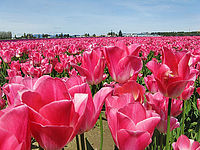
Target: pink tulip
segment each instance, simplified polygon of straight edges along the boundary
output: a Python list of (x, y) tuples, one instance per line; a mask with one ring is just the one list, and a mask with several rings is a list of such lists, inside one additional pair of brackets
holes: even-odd
[(125, 50), (128, 55), (140, 56), (139, 55), (139, 53), (141, 49), (141, 45), (139, 44), (132, 44), (128, 46), (126, 46), (126, 44), (122, 41), (118, 42), (114, 45), (120, 48)]
[(196, 74), (192, 72), (188, 64), (190, 59), (191, 54), (189, 53), (187, 53), (182, 57), (181, 58), (176, 55), (170, 49), (164, 48), (163, 55), (162, 64), (159, 63), (155, 61), (152, 61), (148, 62), (146, 66), (148, 67), (153, 74), (157, 82), (158, 88), (159, 90), (164, 96), (174, 98), (178, 97), (182, 93), (186, 86), (189, 80), (191, 82)]
[(183, 100), (187, 100), (190, 99), (190, 98), (194, 91), (194, 82), (192, 81), (193, 82), (188, 82), (188, 83), (183, 91), (179, 97), (179, 99)]
[(64, 83), (61, 79), (57, 78), (54, 79), (49, 77), (43, 80), (42, 77), (40, 82), (40, 77), (34, 85), (33, 90), (26, 90), (22, 92), (20, 98), (22, 102), (28, 106), (29, 110), (30, 122), (30, 126), (31, 132), (33, 136), (42, 147), (48, 150), (55, 149), (53, 150), (60, 149), (65, 146), (69, 142), (70, 142), (77, 133), (79, 128), (79, 122), (83, 120), (83, 112), (85, 111), (88, 98), (88, 94), (79, 94), (75, 93), (72, 101), (66, 87)]
[(121, 86), (119, 86), (117, 87), (116, 85), (114, 93), (115, 95), (120, 94), (118, 95), (128, 93), (132, 94), (136, 102), (137, 101), (138, 101), (142, 103), (144, 99), (145, 89), (142, 85), (138, 84), (136, 81), (132, 80), (129, 81), (125, 83)]
[[(167, 122), (168, 104), (169, 98), (163, 96), (161, 93), (158, 92), (154, 94), (148, 93), (146, 93), (147, 103), (146, 101), (146, 106), (148, 110), (154, 110), (160, 115), (161, 119), (161, 120), (156, 127), (161, 133), (166, 133), (167, 131)], [(180, 100), (172, 99), (171, 110), (170, 125), (170, 129), (171, 131), (175, 129), (176, 128), (180, 127), (180, 125), (178, 121), (179, 120), (173, 117), (175, 117), (179, 115), (182, 111), (181, 109), (182, 107), (182, 101)]]
[(200, 95), (200, 88), (199, 86), (196, 90), (199, 95)]
[[(160, 115), (161, 119), (159, 123), (158, 123), (156, 127), (159, 131), (159, 132), (163, 133), (167, 133), (167, 116), (165, 112), (161, 111)], [(179, 124), (178, 119), (174, 118), (176, 117), (170, 116), (170, 131), (174, 131), (173, 130), (180, 127), (180, 122)]]
[(58, 73), (62, 73), (64, 69), (63, 65), (62, 64), (58, 62), (58, 64), (57, 62), (54, 68)]
[[(168, 108), (168, 104), (169, 98), (165, 97), (159, 92), (158, 92), (154, 94), (148, 93), (146, 93), (146, 97), (147, 101), (146, 102), (146, 106), (148, 110), (155, 110), (156, 112), (157, 113), (161, 115), (161, 112), (164, 112), (167, 117)], [(182, 105), (183, 101), (178, 99), (172, 99), (171, 104), (172, 102), (171, 107), (171, 116), (176, 117), (182, 113)]]
[(0, 110), (4, 108), (6, 105), (6, 101), (2, 98), (0, 98)]
[[(94, 98), (92, 98), (92, 96), (90, 88), (88, 84), (84, 82), (84, 78), (79, 76), (73, 76), (68, 79), (67, 79), (65, 83), (66, 83), (68, 89), (71, 96), (72, 98), (77, 93), (83, 93), (88, 95), (87, 105), (83, 113), (83, 118), (82, 122), (79, 122), (79, 126), (80, 126), (78, 130), (78, 134), (81, 134), (93, 128), (99, 116), (103, 105), (106, 97), (112, 92), (112, 88), (108, 87), (101, 88), (94, 96)], [(74, 101), (74, 104), (77, 105), (78, 101)]]
[(3, 88), (2, 88), (6, 96), (8, 101), (8, 105), (16, 105), (21, 104), (20, 95), (18, 94), (24, 90), (28, 90), (26, 89), (30, 90), (34, 89), (34, 85), (38, 83), (39, 84), (42, 80), (46, 80), (44, 79), (51, 77), (49, 76), (42, 76), (39, 81), (38, 80), (37, 82), (38, 78), (25, 77), (24, 78), (20, 76), (16, 76), (11, 79), (10, 79), (9, 83), (4, 85)]
[(197, 99), (197, 107), (200, 112), (200, 99)]
[(84, 52), (83, 55), (82, 62), (81, 66), (79, 66), (73, 63), (71, 65), (77, 69), (81, 76), (82, 76), (86, 77), (87, 83), (91, 85), (98, 84), (107, 77), (104, 74), (105, 63), (105, 59), (101, 57), (103, 56), (102, 55), (100, 51), (99, 52), (94, 50), (90, 51), (92, 52)]
[[(120, 106), (119, 103), (113, 101), (113, 98), (116, 100), (116, 98), (114, 97), (110, 97), (107, 101), (106, 109), (108, 124), (114, 141), (118, 148), (122, 150), (130, 150), (128, 149), (142, 150), (146, 148), (151, 142), (151, 138), (153, 134), (155, 128), (158, 123), (159, 123), (160, 119), (159, 115), (151, 111), (146, 111), (146, 110), (142, 105), (142, 104), (137, 102), (133, 103), (128, 103), (128, 104), (124, 106), (122, 105)], [(121, 107), (120, 109), (116, 108), (117, 105), (117, 107)], [(119, 98), (117, 102), (121, 101)], [(112, 104), (114, 104), (114, 107), (112, 107)], [(120, 98), (122, 98), (126, 95), (122, 95), (124, 96)]]
[(6, 105), (6, 100), (3, 99), (3, 97), (4, 93), (2, 91), (0, 86), (0, 110), (4, 108)]
[(10, 65), (10, 67), (11, 69), (16, 71), (20, 71), (20, 65), (19, 61), (12, 61)]
[(147, 77), (144, 77), (144, 81), (148, 90), (152, 93), (154, 93), (158, 92), (158, 86), (155, 79), (153, 75), (147, 75)]
[(138, 46), (133, 46), (133, 49), (132, 49), (125, 47), (122, 50), (122, 47), (112, 46), (110, 47), (105, 47), (104, 52), (104, 56), (105, 56), (109, 72), (114, 81), (121, 83), (123, 83), (125, 82), (135, 75), (137, 75), (142, 68), (142, 62), (140, 58), (135, 55), (134, 54), (134, 50), (138, 48)]
[(175, 141), (172, 145), (173, 149), (176, 150), (200, 150), (200, 143), (191, 139), (188, 139), (188, 137), (184, 135), (181, 135), (178, 139), (176, 143)]
[(25, 105), (19, 105), (21, 106), (13, 107), (9, 107), (5, 109), (0, 111), (0, 149), (3, 150), (27, 150), (31, 148), (31, 135), (29, 130), (29, 126), (28, 109)]

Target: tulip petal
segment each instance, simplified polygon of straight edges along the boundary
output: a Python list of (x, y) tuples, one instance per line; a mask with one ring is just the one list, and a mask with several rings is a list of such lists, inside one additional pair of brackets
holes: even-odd
[(9, 105), (20, 104), (19, 98), (18, 91), (20, 91), (26, 88), (25, 87), (25, 86), (21, 84), (18, 84), (14, 83), (12, 84), (8, 84), (3, 87), (3, 91), (4, 91), (7, 97), (8, 101), (8, 103)]
[[(3, 115), (0, 118), (0, 128), (11, 133), (10, 137), (7, 141), (12, 143), (7, 143), (8, 145), (11, 144), (17, 143), (15, 141), (16, 138), (19, 143), (19, 144), (14, 146), (20, 147), (22, 146), (22, 148), (23, 150), (30, 149), (31, 141), (31, 137), (29, 129), (28, 108), (24, 105), (19, 105), (21, 106), (14, 107), (10, 109), (6, 109), (3, 111), (5, 111)], [(22, 144), (21, 146), (19, 146), (19, 145), (21, 142)], [(14, 135), (15, 137), (15, 138), (13, 137)], [(1, 140), (0, 144), (2, 142)]]
[(127, 56), (123, 58), (117, 63), (117, 66), (119, 67), (116, 68), (117, 80), (119, 83), (123, 83), (124, 82), (134, 75), (134, 74), (139, 72), (142, 68), (142, 60), (139, 58), (135, 56)]
[(117, 96), (112, 96), (110, 95), (107, 97), (105, 103), (106, 101), (106, 107), (110, 107), (119, 109), (123, 107), (129, 103), (134, 103), (135, 101), (132, 95), (130, 94), (125, 94)]
[(116, 68), (117, 70), (116, 64), (118, 64), (120, 60), (120, 59), (124, 57), (126, 52), (122, 49), (118, 47), (106, 47), (104, 50), (104, 55), (106, 59), (107, 64), (109, 71), (110, 74), (113, 79), (116, 80), (117, 72), (117, 71)]
[(135, 124), (129, 117), (122, 113), (118, 112), (117, 113), (117, 125), (118, 129), (116, 130), (124, 129), (129, 130), (136, 131), (136, 127)]
[[(119, 112), (120, 112), (126, 115), (133, 120), (135, 124), (136, 124), (141, 121), (145, 119), (146, 119), (146, 111), (144, 107), (143, 107), (141, 103), (137, 102), (136, 103), (132, 103), (131, 105), (131, 103), (124, 107), (120, 109), (119, 108)], [(139, 112), (141, 113), (138, 113)]]
[(148, 118), (144, 120), (143, 120), (136, 125), (137, 130), (146, 131), (148, 131), (152, 137), (155, 128), (156, 126), (160, 121), (160, 117), (151, 117), (149, 118)]
[(173, 82), (170, 84), (169, 85), (167, 88), (168, 97), (175, 98), (176, 98), (181, 95), (181, 94), (185, 88), (188, 82), (187, 80), (178, 80), (180, 81)]
[(183, 149), (189, 149), (190, 147), (190, 140), (186, 137), (188, 136), (182, 135), (178, 138), (178, 139), (176, 143), (177, 143), (178, 147), (180, 150)]
[(135, 81), (131, 80), (132, 81), (129, 81), (125, 83), (121, 86), (115, 89), (115, 94), (119, 94), (130, 93), (132, 94), (135, 100), (137, 100), (141, 95), (141, 99), (139, 100), (143, 100), (144, 96), (143, 96), (145, 92), (145, 88), (141, 85), (139, 84)]
[(188, 64), (190, 59), (191, 54), (190, 53), (186, 53), (180, 61), (178, 65), (178, 75), (184, 79), (187, 79), (188, 78), (190, 73), (190, 69)]
[(64, 126), (52, 126), (54, 125), (42, 126), (42, 125), (35, 122), (31, 122), (31, 131), (33, 136), (42, 147), (49, 150), (58, 150), (64, 147), (67, 143), (70, 137), (73, 130), (73, 128), (72, 127)]
[(21, 96), (22, 102), (33, 109), (37, 111), (39, 111), (40, 108), (46, 104), (41, 100), (41, 97), (39, 93), (30, 91), (26, 91), (24, 92), (23, 92)]
[(39, 93), (41, 96), (41, 100), (42, 98), (43, 103), (47, 104), (52, 102), (55, 101), (67, 99), (70, 99), (70, 97), (68, 93), (68, 91), (64, 83), (61, 79), (57, 78), (53, 79), (55, 78), (48, 78), (44, 80), (38, 85), (38, 86), (35, 91)]
[(95, 83), (93, 84), (99, 84), (103, 79), (104, 70), (105, 66), (105, 60), (106, 59), (100, 58), (97, 64), (94, 69), (94, 77)]
[(78, 73), (79, 72), (81, 76), (83, 76), (87, 78), (87, 80), (92, 80), (91, 74), (87, 69), (77, 65), (73, 63), (71, 63), (71, 66), (75, 68), (77, 71), (78, 69)]
[(119, 149), (122, 150), (144, 150), (151, 142), (150, 134), (148, 132), (134, 131), (125, 130), (121, 130), (117, 132), (117, 136), (119, 144)]
[(176, 56), (174, 54), (171, 49), (169, 49), (165, 47), (163, 49), (163, 54), (162, 63), (167, 65), (173, 73), (173, 74), (177, 75), (178, 73), (178, 64)]
[(22, 145), (23, 143), (20, 144), (15, 136), (5, 130), (0, 128), (0, 142), (1, 140), (0, 145), (0, 149), (3, 150), (23, 150), (22, 147)]
[(109, 107), (106, 107), (107, 119), (107, 121), (111, 134), (116, 145), (118, 146), (117, 137), (117, 116), (116, 118), (117, 114), (117, 109)]
[[(72, 118), (72, 114), (71, 114), (74, 110), (74, 106), (72, 101), (64, 100), (60, 100), (62, 101), (56, 101), (48, 104), (41, 108), (39, 111), (40, 114), (54, 125), (64, 125), (69, 126), (71, 122)], [(75, 119), (74, 121), (76, 121)]]
[(140, 52), (141, 45), (137, 44), (131, 44), (129, 47), (128, 45), (129, 55), (139, 56), (139, 52)]
[(97, 114), (100, 114), (100, 112), (106, 98), (113, 90), (111, 87), (104, 87), (100, 89), (94, 96), (93, 103), (94, 101), (95, 110)]

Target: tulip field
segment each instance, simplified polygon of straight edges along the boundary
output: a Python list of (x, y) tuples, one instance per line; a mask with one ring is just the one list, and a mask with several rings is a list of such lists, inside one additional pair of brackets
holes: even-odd
[[(173, 150), (200, 150), (200, 36), (184, 36), (182, 37), (113, 37), (50, 39), (0, 41), (0, 95), (0, 150), (23, 150), (38, 149), (53, 150), (68, 149), (68, 145), (73, 139), (77, 150), (91, 150), (97, 147), (101, 150), (106, 150), (103, 145), (109, 144), (105, 139), (104, 130), (102, 122), (105, 120), (113, 140), (113, 150)], [(84, 134), (97, 126), (99, 137), (99, 146), (92, 146), (88, 147), (88, 142)]]

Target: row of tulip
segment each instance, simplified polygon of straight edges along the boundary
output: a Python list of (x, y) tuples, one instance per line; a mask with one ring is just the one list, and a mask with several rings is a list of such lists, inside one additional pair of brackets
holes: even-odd
[[(81, 135), (93, 128), (98, 118), (102, 121), (101, 111), (105, 104), (106, 118), (114, 141), (117, 147), (122, 150), (128, 150), (133, 149), (137, 150), (150, 149), (170, 149), (171, 145), (175, 150), (187, 149), (196, 150), (200, 150), (200, 118), (199, 120), (200, 112), (200, 101), (197, 97), (200, 92), (199, 84), (200, 54), (199, 37), (171, 37), (169, 38), (163, 37), (149, 38), (91, 38), (47, 40), (7, 42), (0, 43), (1, 69), (1, 75), (2, 97), (0, 102), (2, 110), (0, 112), (0, 129), (1, 137), (0, 149), (31, 149), (31, 136), (38, 142), (40, 146), (48, 150), (61, 149), (77, 135)], [(187, 130), (192, 128), (185, 123), (189, 119), (194, 119), (189, 123), (196, 124), (193, 137), (196, 141), (187, 138), (189, 135)], [(193, 107), (188, 110), (187, 106), (189, 98)], [(102, 149), (103, 136), (101, 142), (100, 149)], [(175, 139), (171, 134), (175, 135)]]

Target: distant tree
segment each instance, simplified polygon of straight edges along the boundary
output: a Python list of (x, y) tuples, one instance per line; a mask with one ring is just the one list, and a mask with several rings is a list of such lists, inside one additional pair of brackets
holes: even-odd
[(63, 38), (63, 33), (61, 33), (60, 36), (60, 38)]
[(0, 39), (12, 39), (12, 33), (10, 32), (6, 32), (2, 31), (4, 32), (0, 32)]
[(112, 37), (116, 36), (116, 33), (112, 31), (107, 34), (107, 35)]
[(90, 36), (89, 33), (85, 33), (84, 35), (85, 37), (89, 37)]
[(23, 38), (25, 38), (26, 40), (27, 37), (26, 33), (24, 33)]
[(93, 34), (93, 37), (96, 37), (96, 34)]
[(42, 37), (43, 38), (45, 38), (45, 34), (43, 32)]
[(56, 36), (57, 39), (59, 37), (57, 33)]
[(121, 37), (123, 36), (122, 31), (120, 29), (119, 34), (118, 36)]
[(64, 38), (69, 38), (71, 36), (68, 34), (64, 34)]

